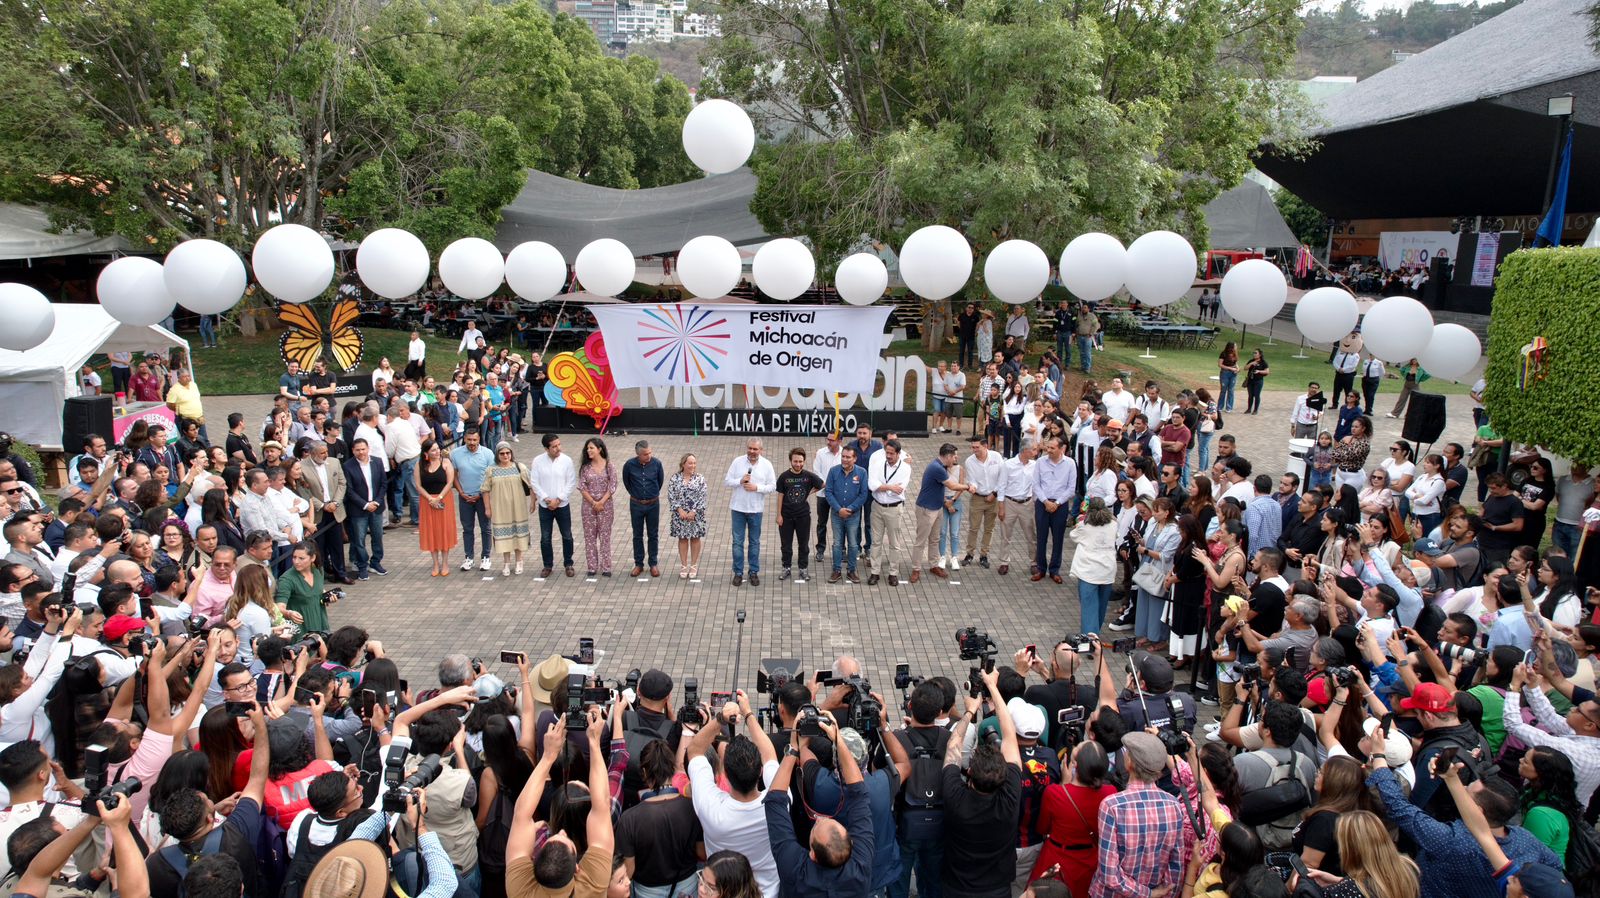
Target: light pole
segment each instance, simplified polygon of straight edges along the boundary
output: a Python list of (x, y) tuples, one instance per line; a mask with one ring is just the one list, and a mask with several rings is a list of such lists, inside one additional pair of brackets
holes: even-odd
[(1554, 199), (1554, 193), (1562, 149), (1574, 110), (1574, 94), (1568, 93), (1547, 99), (1547, 116), (1557, 119), (1557, 127), (1548, 171), (1546, 191), (1543, 204), (1540, 208), (1541, 220), (1548, 212)]

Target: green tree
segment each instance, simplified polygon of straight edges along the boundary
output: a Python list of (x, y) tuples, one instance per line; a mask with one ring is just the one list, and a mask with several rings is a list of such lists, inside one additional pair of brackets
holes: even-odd
[(1329, 236), (1329, 227), (1326, 215), (1322, 212), (1286, 189), (1279, 188), (1273, 196), (1275, 205), (1289, 227), (1300, 242), (1316, 249), (1324, 246)]
[(1055, 252), (1074, 234), (1099, 228), (1128, 238), (1153, 227), (1177, 227), (1204, 244), (1201, 206), (1248, 171), (1250, 153), (1267, 133), (1286, 134), (1283, 112), (1296, 101), (1277, 79), (1291, 63), (1299, 21), (1293, 0), (1185, 0), (1150, 4), (1086, 3), (1081, 0), (900, 0), (725, 0), (720, 6), (723, 36), (709, 48), (703, 92), (742, 102), (774, 141), (752, 161), (760, 182), (753, 209), (769, 231), (807, 235), (825, 257), (839, 256), (865, 236), (896, 241), (921, 224), (944, 223), (962, 228), (982, 249), (1012, 236), (1030, 239)]

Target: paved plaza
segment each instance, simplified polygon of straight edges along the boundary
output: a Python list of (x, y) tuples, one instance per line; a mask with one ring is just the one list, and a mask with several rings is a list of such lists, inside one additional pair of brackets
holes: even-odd
[[(775, 499), (769, 499), (763, 524), (760, 586), (731, 586), (728, 493), (720, 481), (732, 457), (744, 451), (743, 437), (652, 436), (651, 443), (670, 475), (683, 452), (694, 451), (711, 486), (711, 511), (698, 582), (679, 579), (675, 545), (662, 522), (661, 578), (631, 579), (631, 539), (625, 501), (619, 501), (613, 531), (614, 577), (585, 579), (580, 512), (573, 506), (576, 577), (562, 576), (557, 538), (555, 576), (539, 581), (537, 518), (531, 555), (523, 575), (502, 579), (498, 559), (492, 572), (461, 572), (458, 545), (449, 579), (430, 578), (413, 528), (385, 531), (387, 576), (347, 587), (347, 601), (330, 609), (333, 626), (355, 621), (380, 639), (412, 684), (433, 684), (437, 659), (455, 651), (484, 659), (487, 669), (507, 678), (516, 674), (497, 663), (500, 649), (524, 650), (533, 658), (574, 651), (581, 635), (595, 638), (606, 677), (620, 677), (631, 667), (659, 667), (678, 678), (697, 676), (702, 693), (738, 686), (752, 689), (760, 657), (801, 658), (803, 670), (827, 665), (838, 652), (859, 655), (875, 688), (888, 692), (895, 662), (909, 662), (914, 675), (963, 677), (967, 666), (957, 659), (954, 632), (970, 625), (990, 633), (1005, 658), (1026, 643), (1047, 645), (1078, 629), (1077, 600), (1070, 576), (1063, 585), (1028, 581), (1026, 561), (1002, 578), (993, 568), (964, 567), (947, 581), (927, 576), (910, 586), (904, 564), (899, 587), (875, 586), (858, 585), (825, 583), (830, 564), (812, 562), (812, 581), (781, 582)], [(1288, 435), (1287, 417), (1294, 393), (1266, 393), (1261, 415), (1228, 414), (1226, 431), (1237, 436), (1241, 454), (1274, 476), (1284, 468)], [(1445, 439), (1467, 443), (1470, 437), (1470, 399), (1451, 395)], [(264, 397), (210, 397), (207, 404), (256, 414), (267, 403)], [(614, 464), (631, 456), (635, 436), (613, 431), (605, 437)], [(918, 470), (936, 453), (940, 437), (908, 440), (911, 457)], [(1378, 416), (1373, 465), (1381, 459), (1382, 442), (1397, 437), (1401, 422)], [(766, 454), (781, 472), (793, 440), (767, 440)], [(515, 444), (519, 461), (528, 462), (541, 450), (536, 433)], [(585, 434), (563, 440), (569, 454), (575, 455)], [(741, 632), (734, 613), (748, 612)], [(801, 441), (809, 456), (818, 446)]]

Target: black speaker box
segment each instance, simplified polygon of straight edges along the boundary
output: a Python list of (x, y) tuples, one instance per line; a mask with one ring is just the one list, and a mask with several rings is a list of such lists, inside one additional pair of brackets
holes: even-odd
[(1410, 398), (1402, 430), (1402, 439), (1419, 444), (1431, 444), (1437, 441), (1442, 434), (1446, 424), (1444, 395), (1420, 392), (1413, 392)]
[(65, 400), (62, 424), (62, 445), (64, 452), (71, 456), (81, 452), (82, 441), (85, 436), (92, 433), (104, 437), (109, 445), (115, 442), (113, 438), (113, 411), (114, 397), (106, 395), (98, 396), (70, 397)]

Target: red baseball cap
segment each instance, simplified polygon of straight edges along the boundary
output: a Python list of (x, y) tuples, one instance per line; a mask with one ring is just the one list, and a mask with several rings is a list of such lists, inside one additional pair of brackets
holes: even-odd
[(146, 622), (136, 617), (128, 615), (116, 615), (107, 620), (103, 629), (104, 638), (110, 642), (115, 642), (130, 632), (143, 629), (147, 626)]
[(1400, 705), (1403, 709), (1423, 711), (1436, 714), (1454, 712), (1456, 708), (1453, 694), (1442, 686), (1434, 683), (1423, 683), (1418, 685), (1410, 696), (1401, 700)]

